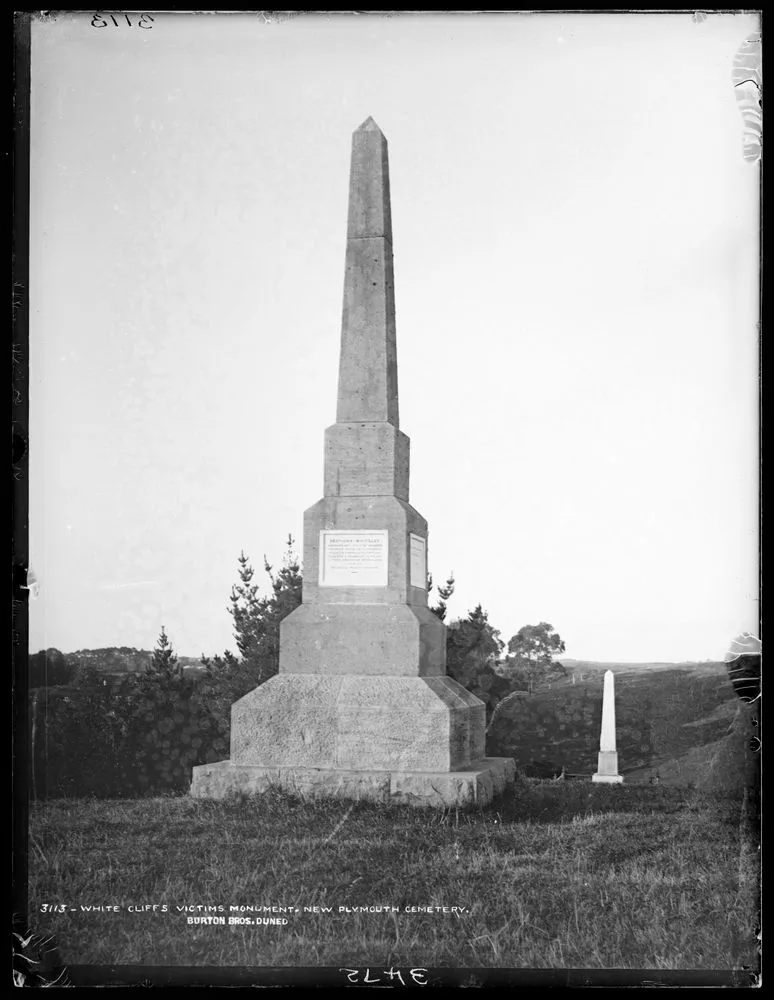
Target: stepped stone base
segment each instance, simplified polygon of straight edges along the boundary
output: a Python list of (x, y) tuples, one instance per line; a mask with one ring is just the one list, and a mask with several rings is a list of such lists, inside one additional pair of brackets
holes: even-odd
[(279, 673), (232, 705), (230, 760), (193, 768), (192, 797), (221, 798), (232, 792), (259, 794), (274, 786), (302, 795), (442, 807), (485, 806), (515, 778), (515, 764), (512, 759), (485, 757), (485, 705), (449, 676), (424, 676)]
[(313, 769), (365, 772), (444, 772), (464, 770), (485, 757), (485, 705), (449, 676), (421, 677), (288, 674), (279, 673), (232, 705), (230, 757), (234, 764), (285, 769)]
[(289, 792), (315, 798), (338, 798), (413, 805), (423, 807), (469, 807), (486, 805), (514, 781), (515, 765), (513, 758), (483, 758), (463, 770), (430, 772), (395, 770), (388, 771), (249, 765), (238, 765), (229, 760), (193, 767), (192, 797), (221, 799), (231, 793), (259, 794), (274, 786)]

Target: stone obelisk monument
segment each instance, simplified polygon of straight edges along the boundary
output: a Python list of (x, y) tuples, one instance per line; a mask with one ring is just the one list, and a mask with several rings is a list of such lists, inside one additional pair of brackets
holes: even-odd
[(512, 758), (485, 758), (485, 709), (483, 703), (445, 673), (445, 626), (427, 607), (427, 521), (409, 504), (409, 439), (399, 428), (392, 238), (387, 143), (376, 123), (369, 117), (353, 135), (336, 423), (325, 431), (324, 498), (304, 512), (303, 603), (281, 623), (279, 673), (232, 705), (231, 760), (194, 768), (192, 795), (217, 798), (232, 790), (261, 792), (272, 784), (303, 793), (439, 806), (486, 803), (506, 786), (515, 772)]
[(592, 782), (613, 783), (623, 783), (623, 778), (618, 772), (618, 757), (616, 746), (614, 675), (611, 670), (606, 670), (604, 677), (602, 717), (600, 743), (600, 750), (598, 756), (598, 768), (596, 773), (592, 775)]

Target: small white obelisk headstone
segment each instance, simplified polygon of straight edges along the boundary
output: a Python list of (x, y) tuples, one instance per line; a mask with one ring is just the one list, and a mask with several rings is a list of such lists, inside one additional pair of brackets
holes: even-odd
[(615, 714), (614, 673), (607, 669), (604, 679), (600, 750), (598, 756), (598, 770), (592, 777), (592, 782), (619, 783), (623, 782), (623, 778), (618, 772), (618, 757), (616, 749)]

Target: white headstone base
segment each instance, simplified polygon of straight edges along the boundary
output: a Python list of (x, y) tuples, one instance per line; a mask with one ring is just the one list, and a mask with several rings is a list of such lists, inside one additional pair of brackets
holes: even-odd
[(598, 771), (592, 775), (592, 781), (602, 783), (623, 783), (623, 777), (618, 772), (618, 754), (614, 751), (600, 751), (598, 755)]

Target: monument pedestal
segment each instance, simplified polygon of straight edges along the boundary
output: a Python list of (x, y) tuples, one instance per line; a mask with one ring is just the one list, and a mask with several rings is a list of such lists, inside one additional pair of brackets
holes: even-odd
[(232, 708), (231, 760), (193, 768), (192, 796), (221, 798), (230, 792), (260, 792), (273, 785), (298, 793), (434, 806), (486, 805), (514, 777), (515, 765), (511, 758), (485, 758), (485, 710), (482, 702), (451, 678), (444, 675), (426, 677), (353, 674), (328, 675), (280, 673), (243, 697)]

